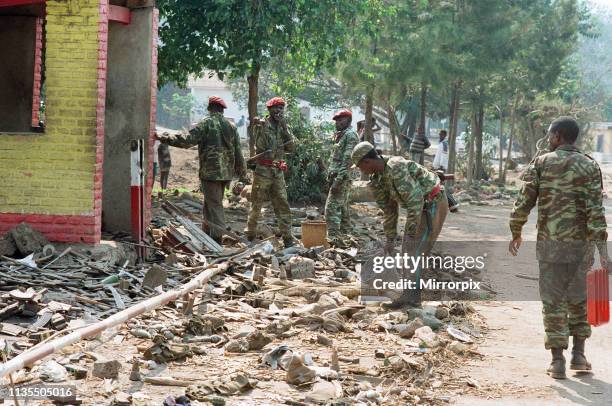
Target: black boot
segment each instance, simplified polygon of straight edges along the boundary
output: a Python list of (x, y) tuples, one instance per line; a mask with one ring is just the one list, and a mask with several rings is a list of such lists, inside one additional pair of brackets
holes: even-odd
[(570, 364), (570, 369), (580, 371), (592, 371), (592, 366), (587, 360), (585, 354), (585, 339), (574, 336), (573, 341), (572, 356)]
[(405, 290), (399, 298), (394, 300), (390, 303), (383, 303), (382, 307), (387, 310), (394, 310), (416, 308), (421, 308), (421, 290)]
[(547, 370), (547, 374), (551, 376), (552, 378), (557, 379), (566, 379), (565, 368), (565, 359), (563, 353), (564, 350), (561, 348), (551, 348), (552, 356), (552, 360), (551, 364)]

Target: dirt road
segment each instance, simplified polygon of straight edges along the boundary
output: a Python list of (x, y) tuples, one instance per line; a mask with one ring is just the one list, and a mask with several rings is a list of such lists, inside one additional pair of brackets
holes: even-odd
[[(550, 361), (550, 354), (543, 347), (544, 337), (540, 303), (536, 301), (476, 302), (475, 306), (487, 320), (490, 330), (488, 337), (479, 350), (485, 357), (481, 360), (472, 360), (466, 368), (465, 374), (476, 380), (482, 388), (483, 397), (465, 396), (456, 400), (457, 405), (612, 405), (612, 324), (593, 329), (593, 337), (587, 342), (587, 356), (593, 365), (593, 373), (584, 375), (568, 372), (568, 380), (553, 380), (544, 373)], [(509, 240), (507, 220), (510, 207), (471, 207), (464, 209), (462, 214), (450, 216), (447, 222), (448, 227), (443, 237), (447, 239)], [(535, 212), (525, 228), (524, 239), (535, 240)], [(612, 201), (607, 200), (608, 226), (612, 225)], [(524, 284), (537, 286), (537, 281), (524, 280)], [(512, 258), (507, 256), (502, 259), (512, 266)], [(569, 353), (565, 354), (569, 364)]]

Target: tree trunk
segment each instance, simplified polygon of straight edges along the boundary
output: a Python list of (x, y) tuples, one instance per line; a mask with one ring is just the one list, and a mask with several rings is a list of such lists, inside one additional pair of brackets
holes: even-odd
[(251, 74), (247, 77), (249, 89), (248, 90), (248, 103), (249, 125), (248, 130), (247, 128), (248, 136), (249, 150), (250, 156), (255, 156), (255, 141), (252, 132), (254, 119), (258, 115), (257, 111), (258, 97), (258, 84), (260, 69), (260, 65), (256, 64), (251, 72)]
[[(426, 127), (427, 102), (427, 84), (424, 82), (422, 82), (421, 87), (420, 113), (420, 115), (418, 132), (418, 136), (424, 141), (427, 135), (425, 131)], [(419, 164), (424, 165), (424, 151), (421, 155)]]
[(474, 138), (475, 146), (475, 176), (476, 180), (485, 178), (484, 177), (483, 146), (483, 127), (484, 111), (484, 107), (482, 102), (478, 102), (477, 109), (475, 112), (475, 140)]
[[(449, 154), (448, 173), (455, 173), (456, 159), (456, 145), (458, 126), (458, 114), (460, 99), (460, 89), (461, 83), (458, 81), (453, 84), (451, 96), (450, 114), (449, 133)], [(452, 184), (454, 181), (448, 181)]]
[(474, 147), (476, 135), (477, 119), (477, 112), (473, 110), (471, 118), (470, 133), (470, 137), (468, 143), (468, 162), (466, 170), (466, 175), (468, 184), (472, 185), (474, 178), (474, 161), (475, 149)]
[(499, 108), (499, 157), (498, 178), (498, 182), (503, 185), (502, 177), (503, 167), (503, 143), (504, 133), (503, 128), (504, 122), (503, 109)]
[(397, 141), (399, 129), (399, 124), (394, 109), (388, 101), (387, 103), (387, 116), (391, 138), (392, 139), (393, 155), (398, 155), (397, 145)]
[(518, 92), (517, 92), (512, 108), (511, 112), (510, 121), (510, 132), (508, 144), (508, 149), (502, 177), (502, 185), (503, 183), (505, 186), (508, 167), (511, 159), (512, 147), (515, 133), (516, 119), (516, 111), (518, 106), (519, 96)]
[(373, 99), (374, 85), (369, 85), (366, 96), (365, 119), (364, 140), (374, 144), (374, 138), (372, 130), (373, 124)]

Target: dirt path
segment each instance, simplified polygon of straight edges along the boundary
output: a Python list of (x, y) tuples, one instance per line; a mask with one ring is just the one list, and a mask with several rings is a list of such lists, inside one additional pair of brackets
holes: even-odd
[[(497, 301), (493, 302), (476, 302), (475, 306), (487, 320), (490, 330), (488, 337), (478, 350), (485, 356), (482, 360), (472, 360), (464, 373), (476, 380), (482, 388), (481, 396), (465, 396), (455, 400), (458, 405), (603, 405), (612, 405), (612, 324), (593, 329), (593, 336), (587, 343), (587, 356), (593, 365), (593, 373), (584, 375), (568, 372), (568, 380), (552, 380), (544, 372), (550, 361), (549, 354), (543, 347), (544, 338), (540, 301)], [(447, 239), (473, 239), (477, 237), (487, 240), (509, 240), (507, 221), (510, 207), (472, 207), (463, 210), (462, 215), (450, 216), (447, 222), (448, 227), (443, 237)], [(535, 240), (535, 216), (532, 215), (526, 229), (525, 239)], [(608, 224), (612, 224), (612, 207), (607, 206)], [(525, 285), (537, 286), (537, 281), (524, 280)], [(512, 267), (512, 258), (507, 256), (502, 259)]]

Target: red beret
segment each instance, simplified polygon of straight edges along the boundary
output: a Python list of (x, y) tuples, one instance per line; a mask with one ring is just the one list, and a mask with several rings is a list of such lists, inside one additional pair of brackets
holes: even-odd
[(350, 110), (346, 109), (343, 109), (336, 112), (333, 117), (333, 120), (335, 120), (342, 117), (348, 117), (352, 118), (352, 113)]
[(275, 106), (285, 106), (286, 104), (284, 99), (280, 97), (274, 97), (266, 102), (266, 107), (269, 108)]
[(223, 99), (221, 97), (212, 95), (214, 96), (210, 96), (208, 100), (208, 105), (216, 104), (224, 108), (225, 110), (227, 107), (227, 106)]

